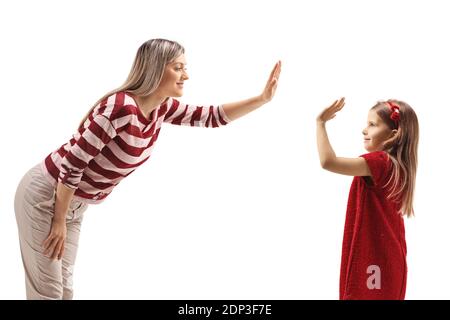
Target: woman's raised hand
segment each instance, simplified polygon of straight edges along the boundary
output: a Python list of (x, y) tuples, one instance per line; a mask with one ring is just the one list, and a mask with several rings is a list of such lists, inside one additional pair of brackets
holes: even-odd
[(262, 100), (266, 103), (272, 100), (273, 96), (275, 95), (281, 70), (281, 61), (278, 61), (275, 65), (270, 75), (262, 94), (261, 95)]

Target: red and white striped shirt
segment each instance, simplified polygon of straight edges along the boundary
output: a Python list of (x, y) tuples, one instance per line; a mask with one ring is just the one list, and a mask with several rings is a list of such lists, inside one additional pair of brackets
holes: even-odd
[(194, 106), (181, 103), (177, 99), (170, 98), (152, 111), (148, 119), (143, 115), (134, 99), (123, 91), (110, 96), (95, 107), (82, 126), (71, 140), (47, 156), (41, 165), (44, 173), (55, 187), (58, 181), (71, 189), (75, 189), (74, 198), (87, 203), (99, 203), (104, 200), (121, 180), (130, 174), (150, 157), (161, 128), (163, 122), (179, 125), (184, 125), (214, 128), (225, 125), (230, 121), (226, 116), (222, 106)]

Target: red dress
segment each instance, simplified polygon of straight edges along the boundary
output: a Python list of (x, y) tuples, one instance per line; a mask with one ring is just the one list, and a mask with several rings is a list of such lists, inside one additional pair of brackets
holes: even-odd
[(400, 204), (387, 198), (388, 188), (384, 187), (388, 180), (393, 169), (392, 163), (385, 152), (379, 151), (362, 155), (369, 167), (372, 177), (355, 177), (351, 186), (348, 202), (343, 241), (340, 280), (340, 299), (404, 299), (405, 295), (407, 270), (406, 259), (406, 247), (403, 217), (399, 214)]

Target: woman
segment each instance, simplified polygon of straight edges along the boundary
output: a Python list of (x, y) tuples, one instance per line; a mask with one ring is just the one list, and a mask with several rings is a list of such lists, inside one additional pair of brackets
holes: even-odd
[(275, 94), (281, 69), (281, 62), (277, 62), (262, 93), (255, 97), (242, 101), (216, 106), (195, 106), (184, 104), (174, 98), (183, 96), (183, 82), (189, 79), (185, 67), (184, 48), (176, 42), (162, 39), (153, 39), (146, 42), (139, 48), (129, 76), (123, 85), (102, 97), (88, 112), (71, 140), (47, 156), (45, 160), (28, 171), (19, 184), (15, 199), (15, 209), (19, 232), (21, 252), (26, 276), (27, 299), (69, 299), (73, 297), (72, 278), (82, 217), (88, 205), (102, 202), (120, 181), (131, 173), (149, 158), (163, 122), (179, 125), (210, 127), (219, 127), (256, 109), (271, 100)]

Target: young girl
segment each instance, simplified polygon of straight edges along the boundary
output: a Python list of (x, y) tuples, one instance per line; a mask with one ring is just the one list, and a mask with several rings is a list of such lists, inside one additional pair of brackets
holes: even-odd
[(404, 102), (396, 100), (380, 101), (368, 112), (367, 127), (362, 131), (364, 138), (364, 146), (368, 153), (356, 158), (342, 158), (335, 155), (328, 139), (325, 125), (327, 121), (335, 117), (336, 113), (342, 109), (345, 103), (343, 97), (323, 111), (317, 118), (317, 145), (321, 164), (324, 169), (341, 174), (354, 176), (349, 195), (343, 241), (340, 280), (340, 299), (404, 299), (405, 295), (407, 271), (405, 234), (403, 220), (404, 215), (409, 217), (414, 214), (413, 207), (413, 200), (417, 162), (417, 153), (419, 133), (418, 119), (412, 108)]
[(184, 104), (173, 97), (182, 97), (184, 82), (188, 79), (183, 47), (176, 42), (162, 39), (155, 39), (145, 42), (138, 50), (130, 74), (123, 85), (102, 97), (85, 116), (73, 138), (50, 154), (39, 164), (26, 173), (18, 186), (15, 198), (15, 209), (18, 226), (21, 250), (26, 279), (27, 299), (71, 299), (73, 295), (72, 286), (72, 277), (83, 213), (88, 205), (102, 202), (120, 181), (131, 173), (149, 158), (160, 131), (163, 122), (172, 124), (215, 128), (221, 126), (254, 110), (271, 100), (275, 94), (281, 69), (281, 61), (276, 64), (262, 93), (247, 100), (216, 106), (199, 106)]

